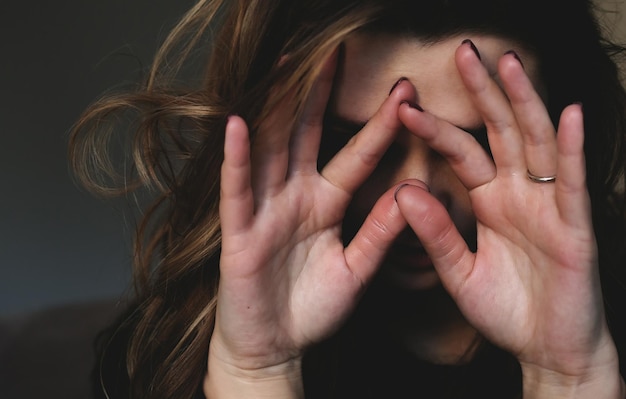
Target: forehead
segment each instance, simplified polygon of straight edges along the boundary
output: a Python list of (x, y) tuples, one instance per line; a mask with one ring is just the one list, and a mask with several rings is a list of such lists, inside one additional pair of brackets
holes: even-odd
[(400, 77), (407, 77), (417, 89), (419, 103), (423, 108), (439, 117), (459, 126), (477, 126), (481, 124), (481, 119), (471, 101), (455, 65), (454, 54), (463, 39), (470, 38), (475, 43), (481, 54), (482, 62), (497, 82), (497, 61), (507, 50), (514, 49), (522, 58), (526, 70), (532, 80), (538, 83), (538, 72), (534, 57), (514, 42), (499, 37), (471, 35), (452, 37), (433, 43), (425, 43), (417, 38), (384, 34), (356, 33), (346, 40), (344, 57), (339, 67), (332, 105), (334, 112), (342, 117), (363, 123), (369, 119), (388, 95), (390, 89)]

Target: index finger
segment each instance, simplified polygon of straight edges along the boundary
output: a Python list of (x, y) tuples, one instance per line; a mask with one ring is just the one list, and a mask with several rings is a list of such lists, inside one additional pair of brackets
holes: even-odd
[(376, 167), (388, 148), (395, 138), (397, 133), (403, 126), (398, 116), (399, 105), (404, 101), (411, 101), (415, 96), (415, 90), (408, 80), (400, 80), (394, 87), (391, 93), (371, 119), (366, 124), (361, 131), (351, 138), (347, 145), (340, 150), (326, 165), (322, 170), (321, 174), (330, 183), (348, 193), (352, 194), (366, 180)]

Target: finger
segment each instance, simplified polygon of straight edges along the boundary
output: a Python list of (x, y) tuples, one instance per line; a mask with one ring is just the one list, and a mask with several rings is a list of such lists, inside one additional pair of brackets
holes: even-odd
[(322, 176), (327, 179), (330, 183), (351, 194), (362, 184), (373, 171), (402, 126), (401, 122), (398, 118), (398, 109), (401, 102), (414, 99), (416, 95), (414, 87), (406, 80), (400, 80), (394, 87), (391, 93), (361, 131), (352, 138), (345, 147), (340, 150), (326, 165), (322, 171)]
[(469, 190), (490, 182), (496, 175), (496, 170), (491, 158), (485, 150), (473, 136), (459, 128), (424, 111), (414, 104), (405, 103), (400, 106), (398, 115), (406, 128), (415, 135), (423, 140), (427, 145), (445, 158), (463, 185)]
[(519, 127), (521, 131), (527, 168), (532, 174), (539, 176), (550, 176), (556, 173), (556, 157), (557, 151), (554, 127), (543, 101), (525, 72), (519, 56), (514, 52), (508, 52), (499, 60), (499, 72), (505, 90), (509, 99)]
[(586, 175), (585, 160), (583, 148), (584, 142), (584, 131), (582, 107), (578, 104), (568, 106), (563, 112), (560, 119), (557, 137), (558, 151), (557, 179), (555, 183), (557, 204), (562, 220), (572, 226), (587, 228), (591, 227), (590, 202), (586, 185)]
[(224, 235), (232, 234), (246, 227), (252, 219), (254, 210), (254, 200), (250, 182), (251, 178), (249, 133), (245, 121), (237, 116), (231, 116), (226, 124), (224, 151), (224, 160), (221, 168), (220, 207), (221, 228)]
[(290, 160), (290, 173), (317, 173), (317, 166), (318, 155), (323, 126), (324, 115), (333, 84), (337, 63), (339, 49), (337, 48), (325, 63), (314, 83), (311, 92), (308, 97), (305, 104), (303, 113), (298, 122), (293, 136), (291, 141)]
[[(401, 214), (395, 201), (395, 194), (396, 188), (394, 187), (383, 194), (374, 206), (361, 227), (344, 251), (347, 265), (360, 280), (364, 286), (369, 282), (382, 262), (393, 242), (407, 225), (405, 219)], [(426, 189), (424, 184), (418, 181), (412, 184), (423, 184), (422, 189)]]
[(467, 244), (456, 228), (444, 206), (428, 192), (417, 187), (407, 185), (398, 190), (396, 196), (399, 210), (415, 233), (429, 256), (447, 290), (454, 296), (462, 287), (472, 273), (475, 256), (469, 249)]
[(489, 143), (495, 164), (499, 171), (510, 170), (514, 173), (526, 168), (522, 148), (522, 141), (518, 131), (517, 122), (510, 105), (509, 101), (503, 91), (491, 77), (477, 55), (478, 51), (471, 42), (466, 41), (456, 51), (456, 63), (462, 79), (487, 128)]

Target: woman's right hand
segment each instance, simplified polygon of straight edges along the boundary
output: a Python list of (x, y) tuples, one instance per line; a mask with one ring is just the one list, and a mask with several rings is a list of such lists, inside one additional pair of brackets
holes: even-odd
[(248, 127), (242, 118), (233, 115), (227, 122), (222, 172), (220, 212), (222, 232), (222, 247), (216, 321), (209, 352), (209, 371), (205, 390), (226, 389), (219, 377), (251, 381), (276, 381), (288, 377), (290, 385), (298, 385), (301, 356), (305, 348), (333, 333), (350, 314), (393, 240), (407, 224), (397, 208), (392, 189), (381, 197), (352, 241), (345, 247), (341, 237), (342, 219), (354, 192), (371, 173), (402, 125), (396, 114), (402, 100), (412, 100), (415, 95), (412, 85), (401, 81), (367, 124), (322, 170), (318, 172), (318, 153), (322, 131), (323, 119), (332, 85), (337, 59), (336, 51), (323, 68), (308, 99), (303, 117), (288, 129), (294, 110), (294, 98), (286, 98), (262, 124), (253, 145), (250, 145)]

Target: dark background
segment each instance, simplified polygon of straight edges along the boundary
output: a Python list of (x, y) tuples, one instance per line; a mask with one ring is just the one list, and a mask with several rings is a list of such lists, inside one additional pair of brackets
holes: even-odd
[[(18, 314), (56, 305), (120, 296), (126, 289), (129, 277), (130, 231), (132, 224), (126, 222), (123, 215), (124, 206), (118, 203), (103, 202), (78, 189), (69, 177), (66, 156), (68, 130), (83, 109), (103, 91), (119, 84), (140, 79), (142, 68), (149, 64), (156, 48), (174, 23), (194, 1), (190, 0), (56, 0), (0, 0), (0, 311), (0, 317)], [(626, 39), (626, 19), (609, 14), (608, 22), (619, 29), (618, 36)], [(607, 9), (626, 9), (625, 1), (605, 0)]]
[(126, 288), (129, 277), (130, 231), (133, 225), (124, 220), (124, 204), (102, 201), (79, 189), (71, 179), (66, 158), (68, 130), (84, 108), (106, 89), (141, 78), (141, 70), (150, 63), (155, 49), (175, 22), (191, 4), (193, 0), (79, 0), (36, 1), (2, 0), (0, 4), (0, 271), (0, 316), (8, 316), (66, 303), (119, 296)]

